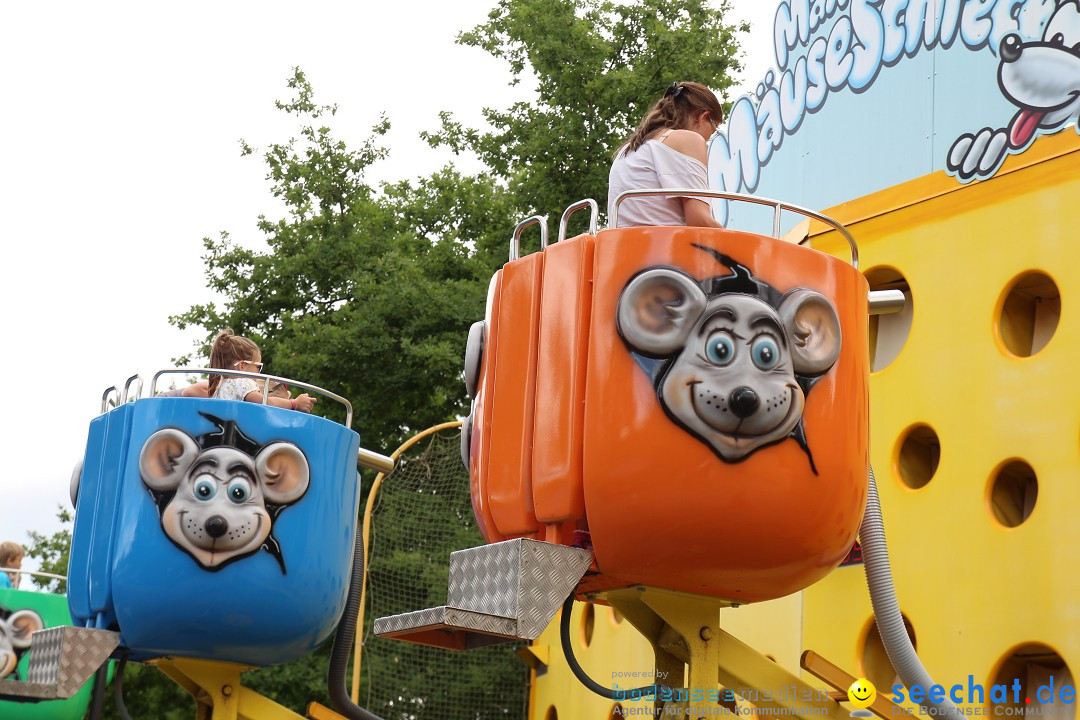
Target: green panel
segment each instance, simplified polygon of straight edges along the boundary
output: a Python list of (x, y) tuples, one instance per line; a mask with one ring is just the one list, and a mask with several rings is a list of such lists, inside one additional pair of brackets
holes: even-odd
[[(4, 720), (77, 720), (85, 715), (90, 703), (93, 683), (92, 679), (73, 698), (35, 703), (21, 703), (0, 701), (0, 717)], [(0, 607), (13, 611), (27, 609), (36, 611), (42, 618), (46, 628), (72, 624), (65, 596), (22, 590), (0, 589)], [(19, 680), (26, 680), (30, 657), (29, 651), (21, 657), (15, 674)]]

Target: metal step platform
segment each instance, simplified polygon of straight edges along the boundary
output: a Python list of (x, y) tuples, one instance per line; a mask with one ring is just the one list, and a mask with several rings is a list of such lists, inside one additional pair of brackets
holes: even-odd
[(34, 632), (32, 639), (27, 682), (0, 679), (0, 698), (29, 701), (40, 700), (67, 699), (74, 696), (107, 660), (119, 644), (120, 634), (112, 631), (66, 626), (59, 626)]
[(375, 619), (374, 631), (379, 636), (447, 649), (462, 650), (499, 643), (534, 639), (539, 636), (590, 566), (592, 554), (587, 550), (528, 539), (515, 539), (450, 553), (448, 605)]

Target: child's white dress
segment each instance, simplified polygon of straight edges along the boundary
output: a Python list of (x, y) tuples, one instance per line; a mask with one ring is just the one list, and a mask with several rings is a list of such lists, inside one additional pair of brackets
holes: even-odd
[(218, 399), (235, 400), (243, 401), (253, 391), (260, 391), (259, 385), (253, 380), (249, 378), (227, 378), (222, 380), (215, 392), (213, 397)]

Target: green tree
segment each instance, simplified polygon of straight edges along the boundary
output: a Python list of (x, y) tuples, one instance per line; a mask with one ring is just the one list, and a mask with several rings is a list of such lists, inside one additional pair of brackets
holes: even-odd
[(446, 145), (456, 152), (472, 150), (511, 191), (520, 214), (545, 213), (557, 218), (570, 202), (592, 197), (605, 207), (610, 157), (672, 81), (691, 80), (705, 84), (722, 96), (733, 83), (732, 72), (740, 69), (735, 33), (748, 31), (748, 26), (728, 23), (729, 2), (708, 3), (703, 0), (647, 0), (624, 4), (598, 0), (501, 0), (484, 24), (458, 36), (458, 43), (481, 48), (510, 64), (515, 84), (528, 74), (536, 79), (537, 95), (504, 110), (485, 108), (484, 116), (493, 129), (484, 131), (464, 127), (444, 111), (440, 131), (424, 135), (432, 146)]
[[(46, 535), (33, 531), (29, 531), (30, 543), (27, 548), (27, 554), (38, 561), (39, 568), (42, 572), (67, 577), (72, 532), (70, 525), (73, 519), (71, 513), (62, 505), (58, 505), (57, 519), (61, 522), (61, 529), (51, 535)], [(32, 582), (40, 589), (50, 592), (62, 594), (66, 593), (66, 581), (39, 577), (31, 577)]]
[[(389, 451), (414, 431), (466, 411), (460, 375), (464, 333), (472, 321), (482, 315), (486, 280), (494, 262), (493, 248), (505, 235), (505, 218), (510, 214), (504, 191), (487, 175), (463, 178), (450, 167), (420, 182), (391, 185), (380, 195), (363, 178), (368, 167), (386, 155), (378, 143), (390, 124), (382, 120), (360, 150), (348, 149), (322, 122), (334, 115), (336, 107), (316, 104), (306, 76), (298, 68), (288, 83), (296, 97), (276, 105), (300, 123), (300, 138), (272, 146), (263, 154), (273, 195), (285, 204), (287, 214), (276, 222), (261, 216), (258, 223), (269, 249), (262, 253), (239, 246), (226, 234), (205, 241), (208, 285), (226, 298), (224, 309), (203, 303), (170, 320), (181, 329), (193, 324), (207, 328), (209, 336), (226, 326), (259, 342), (269, 372), (303, 379), (351, 399), (364, 446)], [(243, 153), (255, 152), (244, 142)], [(327, 413), (325, 401), (316, 408)]]

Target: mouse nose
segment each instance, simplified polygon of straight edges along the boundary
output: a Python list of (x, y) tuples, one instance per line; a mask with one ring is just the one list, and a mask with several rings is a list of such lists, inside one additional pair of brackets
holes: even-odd
[(999, 51), (1001, 57), (1004, 62), (1014, 62), (1019, 59), (1022, 53), (1022, 42), (1020, 36), (1014, 33), (1010, 33), (1005, 36), (1000, 44)]
[(228, 528), (228, 523), (222, 516), (212, 516), (206, 521), (205, 526), (206, 532), (213, 538), (219, 538), (227, 532)]
[(746, 418), (753, 414), (758, 408), (760, 403), (757, 395), (751, 388), (743, 386), (735, 389), (731, 394), (729, 398), (729, 406), (734, 414), (740, 418)]

